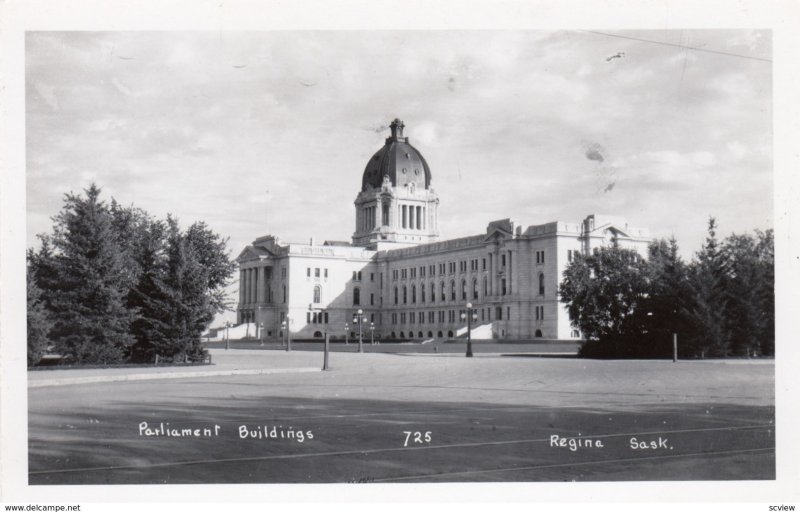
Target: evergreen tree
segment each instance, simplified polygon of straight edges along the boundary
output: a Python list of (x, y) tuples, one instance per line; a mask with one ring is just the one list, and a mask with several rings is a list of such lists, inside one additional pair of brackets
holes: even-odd
[(656, 240), (649, 247), (646, 265), (648, 277), (647, 320), (646, 336), (649, 355), (666, 357), (672, 353), (672, 333), (679, 333), (684, 330), (685, 319), (684, 310), (687, 298), (690, 294), (687, 267), (680, 257), (677, 242), (674, 237), (668, 240)]
[(50, 319), (46, 309), (42, 300), (42, 291), (36, 284), (33, 274), (29, 267), (26, 274), (27, 286), (27, 360), (28, 366), (35, 366), (46, 352), (49, 344), (48, 333), (50, 326)]
[(716, 236), (716, 220), (711, 216), (708, 225), (708, 236), (690, 268), (690, 278), (692, 293), (688, 301), (686, 310), (688, 321), (688, 344), (682, 346), (687, 355), (703, 357), (710, 356), (727, 356), (731, 352), (731, 347), (726, 317), (729, 297), (728, 286), (729, 261), (726, 252), (722, 250)]
[(83, 197), (71, 194), (66, 195), (64, 208), (54, 219), (54, 233), (51, 239), (54, 251), (51, 261), (55, 281), (47, 291), (54, 324), (51, 334), (57, 350), (78, 362), (103, 364), (122, 362), (133, 339), (129, 328), (135, 314), (126, 308), (125, 299), (129, 278), (125, 257), (118, 245), (108, 207), (99, 200), (100, 189), (93, 183)]
[(736, 355), (758, 355), (766, 349), (769, 354), (774, 338), (774, 300), (772, 260), (771, 233), (766, 234), (757, 232), (757, 238), (750, 235), (733, 235), (725, 240), (724, 248), (730, 262), (730, 273), (728, 290), (730, 295), (727, 318), (731, 341), (731, 352)]
[(163, 280), (167, 272), (165, 248), (165, 223), (149, 219), (138, 226), (137, 244), (133, 248), (133, 260), (139, 270), (136, 283), (131, 289), (127, 298), (128, 307), (138, 313), (132, 324), (132, 332), (137, 341), (131, 349), (131, 359), (136, 362), (152, 362), (157, 352), (161, 357), (166, 354), (158, 352), (154, 341), (163, 338), (173, 320), (169, 317), (170, 309), (167, 305), (170, 296)]
[(168, 216), (167, 223), (166, 256), (166, 272), (163, 279), (164, 289), (167, 296), (165, 306), (171, 320), (162, 338), (152, 340), (158, 353), (171, 356), (185, 355), (193, 359), (201, 358), (205, 351), (201, 345), (201, 334), (213, 319), (214, 309), (208, 292), (210, 279), (208, 269), (201, 263), (199, 254), (186, 235), (181, 233), (176, 220)]
[(774, 283), (775, 279), (774, 270), (774, 236), (772, 229), (765, 232), (756, 231), (758, 242), (757, 247), (759, 264), (762, 268), (760, 285), (761, 305), (764, 316), (759, 350), (764, 355), (774, 355), (775, 329), (775, 302)]

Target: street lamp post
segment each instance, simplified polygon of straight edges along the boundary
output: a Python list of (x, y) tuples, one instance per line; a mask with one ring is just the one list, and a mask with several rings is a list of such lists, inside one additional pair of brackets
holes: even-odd
[(264, 346), (264, 324), (262, 321), (259, 326), (260, 326), (260, 337), (259, 335), (260, 341), (260, 346)]
[(357, 311), (358, 330), (359, 336), (359, 353), (363, 353), (362, 327), (362, 322), (363, 312), (362, 308)]
[(468, 336), (466, 357), (473, 357), (472, 347), (471, 342), (471, 324), (473, 319), (477, 320), (477, 315), (476, 311), (473, 307), (472, 303), (467, 302), (466, 307), (466, 313), (462, 313), (461, 316), (462, 320), (466, 318), (468, 325)]
[(371, 345), (374, 345), (374, 331), (375, 329), (374, 322), (370, 322), (371, 343)]
[(230, 322), (226, 322), (225, 326), (226, 328), (226, 350), (229, 350), (230, 344), (229, 328), (231, 324)]
[(291, 353), (291, 339), (289, 329), (291, 319), (287, 314), (285, 318), (281, 325), (285, 329), (286, 345), (286, 351)]
[(349, 325), (346, 321), (345, 326), (345, 342), (347, 346), (349, 344), (348, 340), (349, 336)]

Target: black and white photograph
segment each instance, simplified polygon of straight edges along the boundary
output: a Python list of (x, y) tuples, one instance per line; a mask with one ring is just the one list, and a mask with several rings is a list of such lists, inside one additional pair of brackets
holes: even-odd
[(173, 493), (208, 484), (245, 484), (250, 491), (289, 488), (298, 496), (308, 484), (338, 484), (343, 493), (377, 486), (399, 496), (424, 486), (442, 493), (459, 485), (513, 484), (518, 498), (535, 500), (533, 485), (568, 484), (575, 494), (595, 483), (622, 489), (659, 483), (661, 500), (688, 498), (686, 486), (777, 486), (788, 473), (778, 470), (783, 447), (777, 420), (792, 399), (776, 397), (776, 367), (792, 343), (776, 325), (776, 288), (794, 288), (776, 273), (776, 249), (787, 248), (781, 225), (790, 215), (775, 167), (775, 31), (770, 26), (601, 28), (588, 24), (578, 27), (301, 28), (228, 30), (95, 28), (60, 30), (29, 28), (23, 33), (24, 140), (18, 232), (16, 308), (25, 317), (17, 346), (15, 394), (26, 393), (15, 478), (31, 497), (80, 490)]

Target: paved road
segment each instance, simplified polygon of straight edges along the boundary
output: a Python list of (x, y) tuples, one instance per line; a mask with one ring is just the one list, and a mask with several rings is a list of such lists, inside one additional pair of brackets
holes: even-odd
[[(338, 356), (336, 371), (312, 374), (242, 376), (80, 385), (29, 390), (29, 467), (31, 484), (326, 482), (577, 481), (773, 479), (775, 475), (774, 409), (770, 392), (773, 367), (769, 364), (662, 364), (658, 362), (616, 362), (506, 358), (463, 359), (366, 354)], [(154, 433), (161, 428), (201, 429), (186, 437), (148, 436), (142, 422)], [(244, 430), (256, 434), (266, 428), (267, 436), (241, 438)], [(553, 435), (565, 440), (565, 446), (553, 446)], [(632, 448), (633, 438), (649, 448)]]

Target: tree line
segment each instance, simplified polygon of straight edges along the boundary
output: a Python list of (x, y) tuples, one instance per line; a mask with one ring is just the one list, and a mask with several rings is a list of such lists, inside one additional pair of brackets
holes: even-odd
[(672, 333), (678, 334), (678, 355), (685, 358), (774, 355), (774, 240), (772, 230), (730, 236), (719, 242), (716, 234), (717, 224), (713, 216), (708, 222), (708, 233), (703, 245), (690, 262), (684, 262), (679, 254), (677, 240), (656, 240), (649, 245), (647, 258), (643, 258), (634, 250), (622, 248), (615, 244), (585, 256), (578, 255), (567, 267), (560, 288), (560, 300), (567, 305), (571, 323), (582, 331), (585, 341), (581, 348), (581, 355), (589, 357), (669, 357), (672, 353)]
[(82, 195), (66, 194), (61, 212), (53, 218), (53, 233), (39, 235), (41, 247), (27, 251), (27, 279), (28, 365), (36, 365), (46, 352), (56, 353), (77, 364), (108, 364), (153, 362), (156, 356), (168, 361), (200, 360), (206, 355), (199, 339), (216, 314), (226, 309), (224, 290), (235, 270), (226, 247), (227, 242), (199, 221), (182, 230), (176, 218), (158, 219), (136, 207), (123, 207), (113, 199), (107, 204), (100, 200), (101, 190), (93, 183)]

